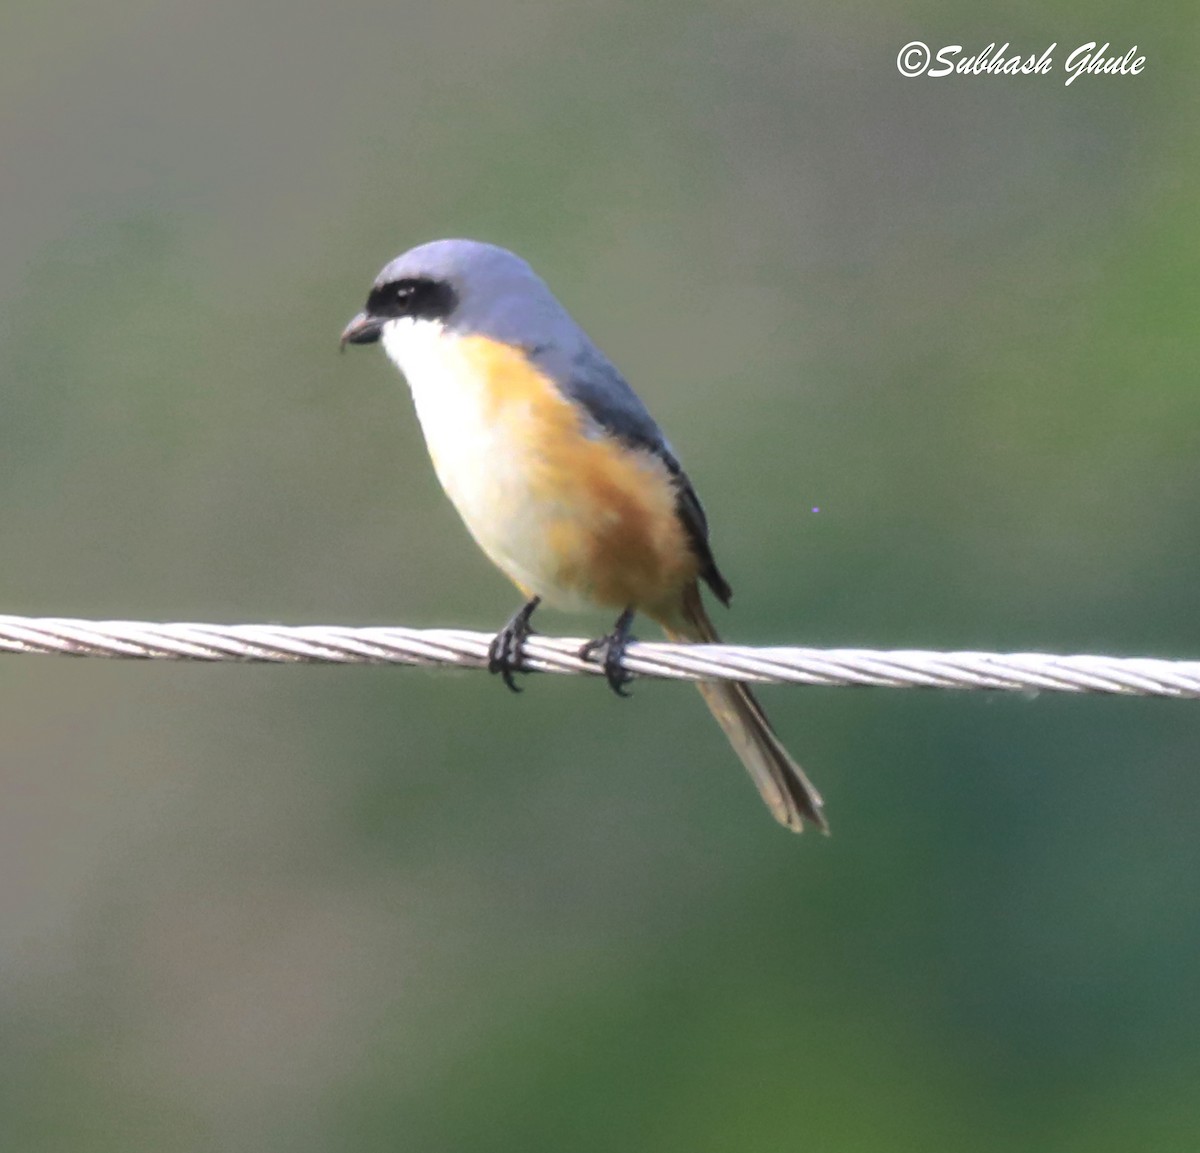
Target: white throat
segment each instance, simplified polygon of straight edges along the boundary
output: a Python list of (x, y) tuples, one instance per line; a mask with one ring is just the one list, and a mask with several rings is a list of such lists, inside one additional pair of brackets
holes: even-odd
[(461, 500), (464, 486), (489, 458), (493, 431), (484, 427), (482, 419), (485, 408), (483, 392), (488, 384), (470, 364), (457, 335), (435, 320), (403, 318), (386, 322), (381, 336), (386, 353), (407, 380), (432, 460), (442, 485), (466, 517)]

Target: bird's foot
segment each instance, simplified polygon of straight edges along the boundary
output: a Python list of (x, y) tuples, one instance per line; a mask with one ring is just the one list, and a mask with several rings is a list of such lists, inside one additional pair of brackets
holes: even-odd
[(627, 697), (631, 694), (623, 687), (633, 679), (633, 675), (625, 668), (623, 663), (626, 647), (633, 638), (629, 631), (635, 614), (634, 608), (624, 610), (611, 633), (584, 644), (579, 651), (580, 659), (589, 660), (598, 655), (603, 668), (605, 677), (611, 689), (619, 696)]
[(513, 678), (516, 672), (528, 672), (524, 667), (524, 646), (527, 638), (534, 633), (529, 623), (531, 616), (540, 603), (541, 597), (534, 597), (517, 611), (491, 642), (488, 653), (488, 671), (493, 674), (499, 674), (507, 687), (514, 692), (522, 691)]

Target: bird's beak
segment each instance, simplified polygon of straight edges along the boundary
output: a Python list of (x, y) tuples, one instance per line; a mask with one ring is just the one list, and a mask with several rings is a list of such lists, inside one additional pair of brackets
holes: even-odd
[(342, 332), (340, 340), (340, 348), (343, 352), (347, 344), (370, 344), (379, 340), (385, 320), (372, 316), (365, 312), (360, 312), (349, 323)]

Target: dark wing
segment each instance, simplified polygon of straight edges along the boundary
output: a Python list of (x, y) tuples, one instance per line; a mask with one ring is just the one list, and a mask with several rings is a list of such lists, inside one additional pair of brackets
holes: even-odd
[(723, 605), (729, 606), (732, 594), (732, 589), (717, 567), (709, 544), (707, 520), (702, 506), (688, 477), (673, 458), (663, 457), (669, 468), (673, 465), (672, 473), (677, 487), (676, 507), (688, 533), (693, 550), (701, 562), (700, 575)]
[(700, 575), (721, 602), (728, 606), (733, 591), (716, 566), (709, 543), (707, 519), (697, 494), (661, 430), (637, 395), (611, 363), (589, 344), (576, 352), (567, 371), (554, 372), (555, 367), (568, 368), (564, 365), (544, 364), (568, 395), (585, 409), (598, 426), (607, 433), (634, 447), (652, 452), (667, 468), (676, 488), (676, 509), (685, 528), (692, 548), (700, 563)]

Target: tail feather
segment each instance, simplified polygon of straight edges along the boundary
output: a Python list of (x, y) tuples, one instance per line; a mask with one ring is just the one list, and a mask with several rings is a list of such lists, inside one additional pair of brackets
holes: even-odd
[[(796, 832), (802, 831), (805, 818), (827, 833), (828, 825), (822, 811), (823, 803), (820, 795), (777, 737), (748, 685), (740, 682), (721, 681), (717, 682), (698, 682), (697, 686), (707, 705), (745, 766), (773, 816), (783, 825)], [(697, 587), (693, 584), (685, 595), (681, 622), (663, 622), (668, 637), (673, 641), (719, 643), (720, 639), (706, 613)]]

